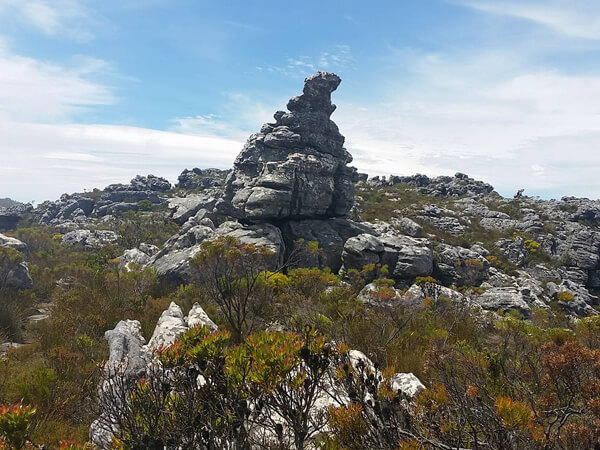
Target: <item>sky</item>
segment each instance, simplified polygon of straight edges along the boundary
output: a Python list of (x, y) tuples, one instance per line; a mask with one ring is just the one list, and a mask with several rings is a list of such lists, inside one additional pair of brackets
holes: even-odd
[(338, 107), (332, 118), (338, 125), (358, 170), (372, 175), (451, 175), (459, 171), (492, 184), (501, 195), (509, 196), (522, 187), (527, 195), (554, 198), (570, 195), (600, 198), (600, 4), (599, 0), (306, 0), (300, 2), (229, 0), (0, 0), (0, 196), (24, 201), (54, 199), (64, 192), (80, 192), (118, 182), (126, 183), (137, 174), (163, 176), (173, 182), (184, 168), (229, 168), (248, 135), (259, 130), (293, 96), (301, 93), (304, 78), (317, 71), (334, 71), (344, 80), (332, 98)]

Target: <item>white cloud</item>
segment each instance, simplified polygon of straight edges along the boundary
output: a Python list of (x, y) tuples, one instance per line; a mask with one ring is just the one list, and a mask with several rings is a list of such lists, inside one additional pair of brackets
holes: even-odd
[(600, 3), (596, 0), (547, 0), (543, 1), (535, 0), (503, 1), (479, 0), (459, 1), (454, 2), (487, 13), (514, 17), (531, 21), (554, 30), (559, 33), (572, 37), (596, 40), (600, 39)]
[[(183, 168), (215, 166), (230, 167), (235, 156), (241, 148), (242, 142), (217, 135), (218, 127), (210, 125), (214, 118), (181, 119), (178, 124), (179, 132), (167, 132), (141, 128), (111, 125), (85, 125), (68, 123), (77, 119), (79, 114), (93, 107), (113, 104), (117, 100), (111, 89), (101, 84), (89, 81), (89, 77), (112, 71), (111, 65), (102, 60), (83, 57), (79, 58), (75, 67), (69, 68), (13, 54), (0, 38), (0, 153), (0, 194), (24, 201), (56, 198), (62, 193), (102, 187), (115, 182), (128, 182), (134, 175), (151, 173), (168, 177), (174, 182)], [(203, 135), (187, 135), (181, 133), (191, 133), (193, 120), (205, 126)], [(222, 135), (230, 135), (233, 128), (222, 130)], [(231, 97), (238, 101), (244, 100), (239, 95)]]
[(166, 177), (174, 183), (183, 168), (202, 167), (229, 168), (242, 146), (242, 142), (226, 138), (210, 136), (193, 136), (141, 128), (109, 125), (40, 124), (0, 121), (0, 155), (8, 155), (0, 166), (0, 196), (8, 196), (22, 201), (56, 199), (63, 192), (78, 192), (118, 182), (125, 183), (138, 174), (154, 174)]
[(296, 76), (300, 75), (304, 76), (307, 72), (311, 73), (320, 70), (343, 70), (353, 66), (355, 60), (350, 46), (345, 44), (341, 44), (333, 47), (329, 50), (321, 52), (315, 56), (308, 56), (304, 55), (296, 57), (288, 57), (284, 64), (256, 66), (256, 70), (260, 71), (280, 73), (287, 76)]
[(0, 45), (0, 118), (13, 120), (42, 121), (63, 120), (82, 110), (87, 107), (112, 104), (117, 100), (108, 87), (87, 80), (86, 76), (100, 71), (108, 65), (102, 60), (88, 58), (83, 60), (81, 64), (75, 67), (67, 68), (11, 53), (5, 45)]
[[(347, 148), (354, 153), (356, 166), (374, 175), (391, 173), (407, 175), (418, 172), (430, 175), (449, 174), (462, 171), (491, 183), (506, 196), (523, 186), (530, 194), (557, 195), (577, 194), (600, 198), (600, 180), (591, 173), (600, 170), (597, 150), (600, 145), (600, 106), (596, 100), (600, 94), (600, 76), (567, 74), (556, 71), (534, 70), (519, 66), (510, 56), (505, 64), (499, 53), (493, 53), (493, 58), (489, 55), (448, 58), (422, 55), (422, 60), (411, 64), (420, 80), (408, 88), (401, 83), (386, 85), (386, 92), (391, 93), (384, 103), (366, 105), (339, 102), (334, 118), (347, 138)], [(484, 61), (495, 59), (495, 65), (509, 67), (489, 76), (489, 67), (474, 69), (473, 61)]]
[(81, 0), (0, 0), (0, 16), (8, 17), (8, 20), (17, 20), (26, 24), (46, 35), (51, 36), (63, 35), (77, 40), (86, 41), (93, 37), (90, 27), (94, 20), (92, 13), (85, 8)]

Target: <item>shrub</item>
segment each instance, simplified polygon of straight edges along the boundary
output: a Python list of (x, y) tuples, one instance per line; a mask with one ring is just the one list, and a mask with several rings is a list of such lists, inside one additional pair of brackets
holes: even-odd
[(29, 439), (30, 432), (32, 427), (32, 421), (36, 413), (36, 409), (30, 406), (25, 406), (21, 404), (5, 405), (0, 407), (0, 445), (3, 441), (12, 449), (20, 449), (24, 448)]
[(576, 299), (575, 298), (574, 294), (569, 291), (561, 291), (557, 293), (557, 298), (559, 301), (566, 302), (572, 302)]

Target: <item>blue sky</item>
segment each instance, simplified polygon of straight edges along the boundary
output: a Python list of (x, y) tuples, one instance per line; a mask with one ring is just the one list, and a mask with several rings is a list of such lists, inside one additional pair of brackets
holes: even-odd
[(460, 171), (492, 183), (504, 196), (524, 187), (527, 194), (548, 198), (572, 195), (600, 198), (600, 157), (596, 156), (600, 140), (600, 6), (596, 0), (501, 0), (305, 1), (301, 2), (168, 0), (0, 0), (0, 187), (0, 197), (38, 201), (115, 182), (126, 182), (136, 174), (154, 173), (174, 181), (184, 167), (229, 167), (248, 134), (255, 131), (300, 90), (305, 77), (319, 70), (335, 71), (344, 79), (333, 98), (339, 109), (333, 114), (359, 169), (373, 175), (425, 173), (432, 176)]

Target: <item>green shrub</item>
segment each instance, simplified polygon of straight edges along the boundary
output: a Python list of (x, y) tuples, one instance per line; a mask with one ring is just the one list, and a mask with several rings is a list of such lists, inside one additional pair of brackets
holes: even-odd
[(562, 291), (557, 293), (557, 298), (559, 301), (566, 302), (572, 302), (575, 300), (575, 296), (571, 292), (567, 291)]
[(25, 406), (21, 404), (5, 405), (0, 408), (0, 447), (3, 440), (10, 449), (23, 449), (29, 440), (29, 434), (32, 427), (32, 421), (36, 413), (36, 409), (30, 406)]

